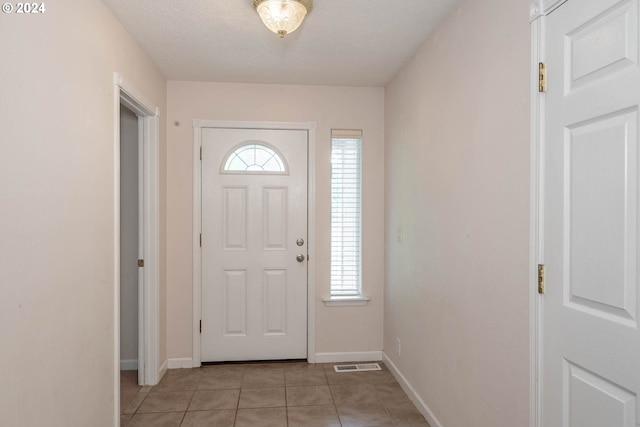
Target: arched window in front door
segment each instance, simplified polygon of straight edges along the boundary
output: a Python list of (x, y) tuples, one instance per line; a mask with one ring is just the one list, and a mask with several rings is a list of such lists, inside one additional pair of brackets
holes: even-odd
[(276, 149), (261, 142), (254, 142), (244, 143), (237, 147), (228, 154), (223, 162), (222, 173), (254, 173), (259, 174), (263, 173), (272, 174), (288, 174), (288, 169), (286, 163), (283, 157), (278, 153)]

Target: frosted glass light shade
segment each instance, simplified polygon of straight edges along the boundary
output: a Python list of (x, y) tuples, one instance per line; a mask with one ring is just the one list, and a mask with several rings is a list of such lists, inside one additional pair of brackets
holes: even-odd
[(312, 6), (312, 0), (253, 0), (253, 4), (265, 26), (282, 38), (287, 34), (296, 30), (310, 11)]

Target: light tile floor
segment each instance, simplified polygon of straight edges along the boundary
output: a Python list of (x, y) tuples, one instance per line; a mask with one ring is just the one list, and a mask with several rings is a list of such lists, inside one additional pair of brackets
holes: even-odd
[(386, 427), (430, 427), (406, 395), (395, 379), (382, 363), (383, 370), (352, 373), (336, 373), (331, 364), (283, 363), (263, 364), (230, 364), (207, 366), (195, 369), (170, 370), (158, 385), (153, 387), (140, 387), (136, 385), (137, 373), (133, 371), (121, 372), (121, 427)]

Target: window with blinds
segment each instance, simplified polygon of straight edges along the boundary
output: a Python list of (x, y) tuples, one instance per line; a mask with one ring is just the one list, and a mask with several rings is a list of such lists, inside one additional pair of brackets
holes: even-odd
[(332, 130), (331, 171), (331, 297), (348, 296), (361, 296), (361, 166), (362, 132), (351, 130)]

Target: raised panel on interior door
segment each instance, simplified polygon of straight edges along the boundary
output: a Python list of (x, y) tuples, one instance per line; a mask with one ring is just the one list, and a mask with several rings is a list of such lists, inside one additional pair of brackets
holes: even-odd
[(223, 240), (224, 250), (247, 250), (248, 225), (247, 221), (248, 215), (247, 209), (248, 205), (247, 196), (248, 198), (248, 189), (245, 187), (224, 187), (223, 190), (224, 195), (223, 200), (224, 205), (223, 210), (224, 215), (223, 222)]
[(638, 111), (634, 109), (612, 114), (568, 127), (565, 133), (565, 262), (566, 285), (565, 302), (570, 306), (612, 320), (634, 325), (637, 318), (636, 296), (637, 279), (636, 264), (638, 253), (637, 242), (638, 140), (637, 136)]
[(223, 313), (222, 311), (223, 320), (224, 336), (247, 336), (247, 270), (225, 270), (223, 273)]
[(565, 70), (565, 79), (567, 91), (595, 81), (625, 68), (638, 66), (638, 0), (622, 1), (622, 3), (594, 18), (568, 34), (565, 39), (565, 45), (568, 52)]
[(635, 394), (616, 384), (565, 359), (563, 363), (564, 378), (563, 393), (564, 404), (563, 427), (637, 427), (635, 404), (637, 398)]
[(263, 279), (264, 281), (263, 289), (264, 295), (264, 307), (263, 311), (264, 315), (264, 335), (286, 335), (287, 290), (287, 270), (268, 269), (264, 271)]
[(283, 250), (287, 249), (288, 193), (287, 187), (263, 187), (263, 210), (264, 250)]

